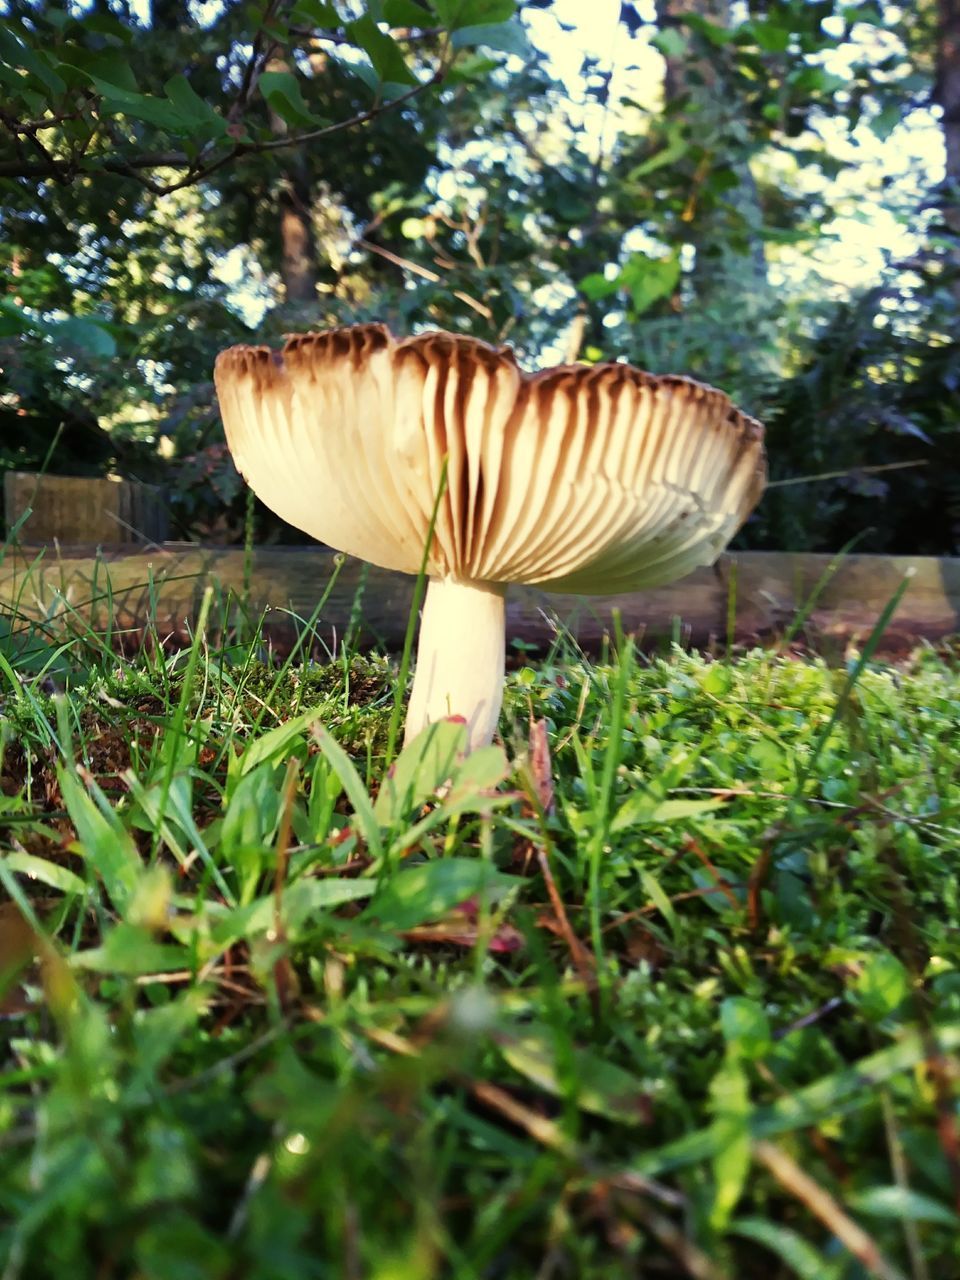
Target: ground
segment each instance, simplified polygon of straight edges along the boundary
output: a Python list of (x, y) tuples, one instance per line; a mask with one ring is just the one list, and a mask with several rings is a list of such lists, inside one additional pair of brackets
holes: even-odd
[(641, 658), (625, 642), (594, 660), (561, 645), (542, 662), (511, 671), (500, 745), (462, 758), (462, 727), (444, 723), (393, 760), (400, 684), (389, 660), (346, 653), (330, 663), (272, 662), (255, 642), (118, 658), (87, 636), (69, 644), (5, 650), (0, 916), (0, 1276), (183, 1279), (215, 1277), (678, 1277), (849, 1280), (863, 1276), (960, 1277), (956, 1051), (960, 1046), (960, 728), (960, 670), (954, 654), (925, 647), (894, 667), (853, 652), (827, 660), (770, 649), (710, 658), (679, 651)]

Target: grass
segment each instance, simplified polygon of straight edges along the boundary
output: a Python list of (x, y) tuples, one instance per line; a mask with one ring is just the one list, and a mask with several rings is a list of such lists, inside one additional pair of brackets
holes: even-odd
[(680, 651), (644, 660), (622, 639), (594, 662), (561, 645), (542, 663), (510, 674), (500, 746), (463, 758), (460, 726), (437, 725), (386, 767), (397, 676), (387, 659), (344, 653), (328, 664), (266, 662), (255, 640), (214, 649), (200, 630), (186, 650), (119, 659), (91, 632), (61, 641), (10, 635), (0, 645), (4, 737), (0, 821), (0, 1278), (382, 1280), (644, 1277), (950, 1280), (960, 1276), (960, 1173), (956, 1052), (960, 1047), (960, 669), (950, 654), (925, 649), (894, 669), (853, 654), (845, 663), (757, 650), (720, 662)]

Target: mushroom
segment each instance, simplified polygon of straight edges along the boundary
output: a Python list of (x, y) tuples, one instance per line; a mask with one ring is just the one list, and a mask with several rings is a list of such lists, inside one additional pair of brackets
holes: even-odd
[(432, 721), (458, 713), (468, 722), (471, 748), (490, 742), (497, 726), (504, 682), (505, 590), (514, 581), (548, 590), (599, 595), (664, 584), (715, 560), (758, 501), (766, 477), (762, 425), (736, 409), (724, 393), (683, 377), (651, 375), (621, 363), (557, 367), (530, 376), (520, 370), (511, 350), (439, 331), (397, 341), (382, 324), (367, 324), (290, 337), (280, 354), (267, 347), (235, 346), (218, 355), (215, 379), (227, 440), (240, 472), (268, 508), (325, 544), (393, 571), (419, 573), (435, 508), (434, 536), (426, 560), (429, 582), (422, 612), (418, 656), (406, 723), (407, 741)]

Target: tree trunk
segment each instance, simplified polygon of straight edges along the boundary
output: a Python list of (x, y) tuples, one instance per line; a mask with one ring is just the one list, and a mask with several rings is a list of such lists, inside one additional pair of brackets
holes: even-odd
[(308, 187), (289, 171), (280, 198), (280, 221), (282, 256), (281, 269), (286, 303), (306, 303), (314, 301), (316, 296), (316, 273), (314, 247), (308, 200)]
[[(935, 97), (941, 108), (946, 152), (946, 178), (949, 186), (960, 186), (960, 0), (939, 0), (939, 22), (937, 52), (937, 79)], [(955, 217), (960, 203), (954, 192), (951, 203)]]
[(945, 222), (955, 241), (951, 257), (956, 276), (953, 282), (953, 292), (960, 302), (960, 0), (938, 0), (938, 31), (937, 35), (935, 100), (941, 108), (946, 158), (945, 189), (942, 208)]
[[(284, 163), (280, 180), (279, 205), (279, 224), (281, 247), (281, 274), (286, 304), (306, 304), (316, 301), (317, 271), (317, 253), (312, 221), (312, 195), (309, 168), (300, 149), (280, 152)], [(288, 133), (287, 122), (272, 109), (269, 114), (271, 128), (275, 136), (282, 137)], [(267, 65), (268, 71), (290, 71), (283, 58), (273, 58)]]
[[(184, 0), (152, 0), (150, 7), (150, 21), (152, 29), (159, 34), (170, 36), (176, 35), (184, 26), (189, 27), (191, 20)], [(101, 0), (102, 9), (106, 12), (111, 12), (106, 0)]]
[[(718, 25), (726, 26), (729, 18), (729, 0), (656, 0), (656, 20), (661, 32), (671, 28), (681, 29), (686, 16), (696, 14)], [(677, 98), (690, 87), (690, 73), (693, 69), (707, 87), (713, 86), (716, 79), (712, 65), (707, 61), (701, 60), (695, 64), (672, 56), (666, 56), (665, 98), (669, 101)]]

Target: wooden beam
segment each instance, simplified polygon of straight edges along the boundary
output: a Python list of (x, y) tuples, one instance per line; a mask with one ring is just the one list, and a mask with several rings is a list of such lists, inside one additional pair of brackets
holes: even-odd
[[(255, 550), (248, 566), (242, 549), (167, 544), (149, 551), (110, 550), (97, 553), (82, 548), (8, 549), (0, 565), (0, 609), (21, 619), (87, 625), (103, 631), (112, 615), (114, 628), (140, 632), (154, 615), (160, 635), (186, 636), (195, 620), (205, 586), (215, 587), (219, 605), (236, 609), (246, 590), (252, 617), (267, 609), (265, 632), (281, 648), (292, 642), (301, 621), (310, 617), (340, 566), (316, 626), (318, 640), (333, 647), (356, 620), (362, 641), (397, 648), (403, 641), (414, 579), (374, 568), (317, 547), (263, 547)], [(735, 638), (741, 642), (762, 641), (783, 633), (833, 562), (829, 555), (747, 552), (724, 556), (712, 569), (701, 569), (671, 586), (599, 599), (550, 594), (517, 586), (508, 593), (507, 637), (544, 648), (562, 626), (582, 647), (595, 648), (611, 628), (613, 610), (619, 609), (625, 630), (653, 643), (679, 631), (684, 641), (700, 646), (727, 640), (729, 610), (735, 618)], [(844, 558), (823, 590), (810, 616), (808, 631), (840, 640), (867, 636), (884, 607), (907, 574), (909, 586), (886, 636), (888, 652), (960, 632), (960, 559), (861, 555)]]
[(142, 483), (116, 478), (66, 476), (10, 471), (4, 475), (4, 509), (6, 529), (17, 527), (19, 538), (32, 544), (80, 542), (130, 548), (163, 542), (168, 532), (167, 512), (159, 489)]

